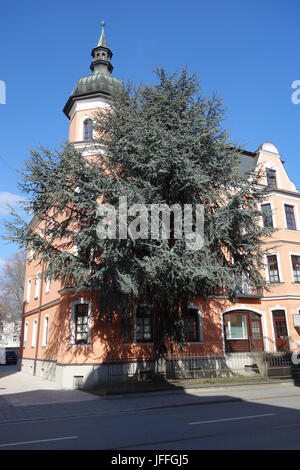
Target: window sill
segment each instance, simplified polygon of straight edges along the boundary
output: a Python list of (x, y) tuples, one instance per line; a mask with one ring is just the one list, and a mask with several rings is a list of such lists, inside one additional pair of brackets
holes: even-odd
[(186, 345), (202, 345), (206, 343), (203, 341), (191, 341), (186, 343), (188, 344)]
[(234, 340), (239, 341), (248, 341), (248, 338), (226, 338), (226, 340), (232, 341), (236, 341)]
[(272, 282), (268, 281), (267, 284), (269, 286), (275, 286), (284, 284), (284, 282), (279, 282), (281, 281), (277, 282)]
[[(154, 346), (154, 342), (133, 342), (133, 345), (136, 346)], [(127, 344), (129, 344), (128, 342)]]

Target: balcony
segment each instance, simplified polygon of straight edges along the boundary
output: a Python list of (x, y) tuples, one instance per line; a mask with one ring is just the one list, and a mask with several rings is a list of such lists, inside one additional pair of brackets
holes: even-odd
[(247, 281), (243, 281), (241, 287), (236, 289), (237, 296), (241, 298), (254, 298), (258, 299), (263, 297), (263, 290), (264, 289), (253, 286)]

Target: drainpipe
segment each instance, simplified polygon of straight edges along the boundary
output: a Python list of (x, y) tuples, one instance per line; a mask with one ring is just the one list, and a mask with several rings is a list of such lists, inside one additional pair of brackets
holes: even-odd
[(42, 302), (43, 282), (44, 262), (42, 259), (41, 270), (40, 283), (39, 302), (38, 320), (37, 327), (37, 334), (35, 348), (34, 368), (33, 372), (33, 376), (37, 375), (36, 374), (37, 361), (38, 357), (39, 339), (40, 335), (41, 313)]

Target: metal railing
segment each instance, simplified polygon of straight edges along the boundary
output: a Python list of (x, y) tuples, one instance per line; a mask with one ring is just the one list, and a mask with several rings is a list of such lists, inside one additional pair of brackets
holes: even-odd
[(245, 377), (260, 378), (300, 378), (300, 367), (292, 363), (292, 351), (279, 351), (275, 352), (270, 350), (268, 352), (264, 351), (255, 351), (240, 353), (229, 353), (222, 355), (202, 355), (185, 352), (179, 352), (175, 354), (170, 354), (159, 361), (155, 361), (153, 357), (147, 355), (140, 357), (130, 355), (119, 358), (109, 357), (105, 363), (107, 380), (109, 383), (140, 382), (151, 381), (154, 377), (159, 376), (167, 380), (183, 380), (196, 379), (213, 382), (222, 379)]

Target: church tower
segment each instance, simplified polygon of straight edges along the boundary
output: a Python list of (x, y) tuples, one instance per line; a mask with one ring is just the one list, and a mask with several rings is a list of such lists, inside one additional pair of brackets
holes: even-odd
[(122, 86), (121, 82), (117, 79), (111, 76), (113, 68), (111, 61), (113, 54), (108, 46), (104, 30), (105, 23), (101, 21), (102, 31), (97, 45), (92, 49), (91, 53), (93, 60), (90, 66), (92, 73), (79, 79), (64, 108), (63, 111), (70, 120), (69, 137), (69, 141), (73, 143), (78, 150), (82, 150), (86, 149), (87, 144), (91, 142), (93, 138), (93, 121), (96, 110), (100, 108), (105, 109), (109, 108), (109, 99), (114, 91)]

